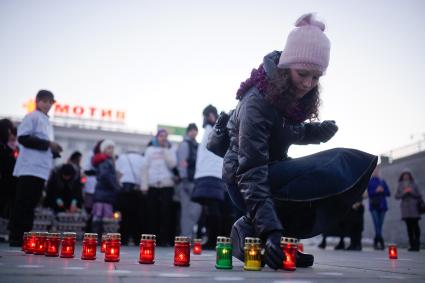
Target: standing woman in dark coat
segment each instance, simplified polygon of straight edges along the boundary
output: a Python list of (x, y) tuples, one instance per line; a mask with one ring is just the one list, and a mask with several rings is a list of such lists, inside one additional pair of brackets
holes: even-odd
[(17, 177), (13, 176), (13, 170), (15, 165), (18, 152), (17, 141), (16, 134), (17, 136), (17, 130), (13, 123), (8, 119), (1, 119), (0, 122), (0, 217), (9, 219), (13, 210), (16, 192)]
[(401, 215), (406, 224), (409, 240), (410, 246), (409, 251), (419, 251), (420, 247), (420, 228), (418, 223), (421, 218), (418, 209), (418, 203), (422, 196), (418, 186), (415, 182), (411, 172), (405, 169), (401, 174), (399, 178), (399, 184), (394, 198), (401, 200), (400, 206), (401, 210)]
[[(227, 123), (230, 145), (224, 157), (223, 176), (235, 205), (244, 210), (246, 215), (236, 221), (232, 228), (233, 255), (243, 261), (244, 237), (259, 237), (265, 245), (265, 263), (273, 269), (281, 268), (284, 255), (280, 247), (281, 236), (301, 238), (309, 238), (324, 232), (328, 227), (340, 220), (364, 191), (377, 161), (377, 157), (357, 150), (340, 148), (325, 151), (293, 160), (286, 155), (290, 144), (317, 144), (328, 141), (338, 129), (334, 121), (310, 122), (318, 117), (319, 93), (319, 79), (325, 72), (329, 63), (330, 43), (324, 32), (326, 26), (313, 18), (312, 13), (301, 17), (296, 23), (296, 28), (289, 35), (285, 48), (282, 52), (275, 51), (266, 56), (258, 69), (252, 71), (251, 78), (241, 84), (237, 97), (240, 101)], [(314, 259), (312, 255), (297, 253), (297, 266), (302, 267), (312, 266)]]

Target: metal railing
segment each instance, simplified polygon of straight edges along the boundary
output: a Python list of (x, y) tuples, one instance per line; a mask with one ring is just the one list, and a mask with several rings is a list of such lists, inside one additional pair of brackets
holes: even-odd
[(383, 162), (390, 163), (395, 160), (415, 154), (420, 152), (425, 151), (425, 139), (423, 139), (408, 145), (396, 148), (387, 152), (385, 152), (380, 155), (382, 163)]

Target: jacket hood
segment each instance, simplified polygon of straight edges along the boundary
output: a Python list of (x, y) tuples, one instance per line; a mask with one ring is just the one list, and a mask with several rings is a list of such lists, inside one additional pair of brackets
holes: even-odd
[(406, 168), (402, 170), (399, 176), (399, 177), (398, 181), (401, 182), (402, 180), (402, 178), (404, 174), (409, 174), (411, 178), (411, 182), (414, 183), (415, 181), (415, 180), (414, 176), (412, 172), (409, 168)]
[(277, 76), (278, 64), (280, 56), (282, 52), (278, 51), (274, 51), (264, 56), (263, 61), (263, 67), (266, 73), (266, 75), (269, 80), (274, 78)]

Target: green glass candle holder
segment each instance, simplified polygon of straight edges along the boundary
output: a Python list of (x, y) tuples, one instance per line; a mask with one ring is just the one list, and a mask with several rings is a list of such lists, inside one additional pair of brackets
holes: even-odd
[(231, 239), (227, 237), (217, 237), (216, 254), (216, 263), (215, 267), (218, 269), (232, 269), (232, 250)]

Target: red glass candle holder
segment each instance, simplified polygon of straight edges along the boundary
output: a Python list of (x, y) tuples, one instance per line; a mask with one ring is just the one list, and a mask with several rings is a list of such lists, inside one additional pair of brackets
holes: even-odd
[(156, 237), (155, 235), (147, 234), (142, 234), (140, 244), (140, 246), (139, 263), (144, 264), (152, 264), (154, 263), (155, 255)]
[(294, 238), (282, 237), (281, 240), (281, 247), (285, 257), (283, 261), (282, 268), (285, 270), (291, 271), (295, 271), (296, 269), (296, 255), (298, 248), (298, 240)]
[(22, 247), (21, 245), (21, 250), (25, 252), (26, 250), (27, 243), (28, 237), (29, 232), (24, 232), (23, 236)]
[(84, 235), (82, 247), (82, 254), (81, 259), (86, 260), (96, 260), (97, 238), (98, 237), (97, 233), (85, 233)]
[(46, 242), (47, 232), (36, 232), (35, 238), (35, 243), (34, 254), (39, 255), (45, 255), (46, 247)]
[(178, 236), (180, 237), (175, 237), (174, 259), (174, 265), (179, 266), (189, 266), (190, 264), (190, 238), (188, 237)]
[(106, 245), (106, 241), (107, 235), (105, 234), (102, 235), (101, 244), (101, 253), (105, 253)]
[(36, 242), (36, 236), (35, 238), (36, 232), (28, 232), (28, 233), (25, 245), (26, 245), (25, 249), (25, 253), (27, 254), (31, 254), (34, 253)]
[(45, 255), (48, 256), (55, 257), (59, 256), (59, 252), (60, 242), (61, 241), (60, 237), (60, 233), (48, 233), (47, 237), (46, 238), (46, 246)]
[(201, 239), (194, 239), (193, 242), (193, 254), (198, 255), (200, 255), (202, 252)]
[(396, 259), (398, 258), (397, 245), (395, 244), (389, 244), (388, 247), (389, 258), (392, 259)]
[(120, 254), (121, 240), (120, 242), (121, 237), (120, 233), (108, 233), (106, 237), (106, 241), (105, 254), (104, 261), (107, 262), (116, 262), (120, 261)]
[(60, 257), (63, 258), (73, 258), (74, 256), (75, 247), (76, 239), (76, 233), (72, 232), (66, 232), (62, 234), (64, 235), (63, 236), (61, 244), (61, 250)]
[(297, 250), (300, 252), (304, 252), (304, 248), (302, 243), (299, 242), (297, 245)]

